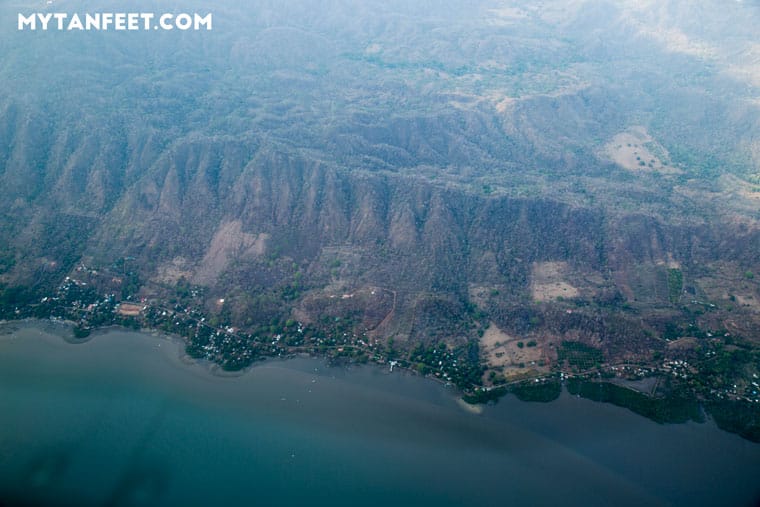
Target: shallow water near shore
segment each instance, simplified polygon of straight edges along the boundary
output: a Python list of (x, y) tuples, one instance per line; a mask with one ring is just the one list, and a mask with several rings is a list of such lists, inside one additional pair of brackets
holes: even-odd
[(111, 329), (80, 345), (68, 343), (44, 326), (24, 323), (0, 337), (0, 504), (89, 505), (520, 505), (755, 505), (760, 499), (760, 446), (718, 429), (714, 424), (658, 425), (622, 408), (564, 395), (553, 403), (523, 403), (510, 396), (476, 414), (461, 408), (454, 392), (434, 382), (401, 372), (370, 366), (330, 367), (322, 360), (305, 358), (264, 362), (239, 376), (214, 376), (205, 365), (184, 361), (179, 342), (147, 334)]

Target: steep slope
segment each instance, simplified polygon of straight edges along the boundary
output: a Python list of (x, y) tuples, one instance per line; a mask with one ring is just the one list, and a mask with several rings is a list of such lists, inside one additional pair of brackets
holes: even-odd
[[(760, 294), (754, 274), (760, 272), (759, 106), (757, 102), (755, 25), (758, 19), (757, 4), (712, 0), (693, 12), (688, 2), (551, 1), (539, 7), (523, 1), (504, 9), (489, 2), (398, 3), (335, 1), (316, 6), (309, 2), (214, 5), (215, 29), (211, 32), (92, 33), (3, 32), (0, 102), (0, 277), (5, 315), (13, 315), (22, 300), (36, 305), (76, 274), (98, 272), (89, 281), (105, 294), (173, 308), (191, 302), (221, 328), (276, 333), (289, 320), (373, 340), (408, 351), (443, 343), (484, 361), (500, 373), (538, 371), (562, 363), (562, 344), (569, 340), (602, 349), (605, 361), (654, 360), (670, 349), (670, 339), (725, 334), (755, 344), (760, 337)], [(533, 340), (539, 353), (516, 351), (508, 366), (496, 348)], [(2, 6), (4, 21), (29, 6)], [(736, 20), (733, 39), (722, 41), (729, 20)], [(70, 9), (96, 8), (95, 2), (71, 2)], [(200, 2), (188, 2), (182, 10), (209, 9)], [(493, 356), (480, 357), (477, 345), (493, 348)], [(159, 10), (158, 2), (138, 2), (140, 8)]]

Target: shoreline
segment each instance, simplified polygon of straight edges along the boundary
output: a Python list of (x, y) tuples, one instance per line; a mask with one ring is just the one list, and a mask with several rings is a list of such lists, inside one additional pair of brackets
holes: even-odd
[[(83, 487), (93, 487), (87, 470), (99, 465), (116, 477), (100, 484), (121, 486), (126, 464), (137, 463), (138, 479), (169, 470), (178, 490), (212, 480), (222, 488), (230, 487), (229, 477), (239, 478), (240, 491), (250, 495), (251, 482), (250, 463), (256, 460), (282, 475), (284, 489), (316, 472), (329, 481), (350, 462), (353, 469), (374, 462), (377, 467), (364, 476), (371, 486), (390, 466), (403, 467), (413, 457), (412, 471), (442, 477), (440, 485), (472, 484), (472, 493), (480, 490), (484, 472), (496, 486), (512, 479), (517, 486), (533, 476), (537, 486), (568, 471), (567, 488), (576, 489), (580, 470), (589, 467), (584, 477), (603, 482), (618, 475), (603, 474), (595, 458), (585, 455), (586, 439), (597, 434), (617, 463), (629, 464), (630, 452), (642, 445), (634, 438), (615, 440), (623, 429), (641, 438), (657, 457), (681, 448), (680, 443), (700, 443), (707, 456), (714, 456), (713, 442), (725, 442), (732, 449), (757, 449), (719, 433), (712, 425), (663, 428), (615, 407), (563, 397), (554, 407), (508, 400), (499, 407), (465, 406), (435, 385), (406, 375), (394, 376), (371, 365), (350, 366), (351, 375), (325, 368), (325, 362), (304, 357), (262, 364), (257, 374), (241, 379), (214, 378), (197, 362), (186, 368), (172, 345), (180, 342), (168, 335), (113, 328), (101, 331), (84, 347), (71, 347), (59, 338), (67, 327), (29, 321), (2, 326), (6, 329), (27, 329), (7, 346), (5, 378), (11, 380), (3, 387), (21, 395), (6, 397), (24, 409), (12, 410), (4, 430), (18, 449), (6, 456), (7, 464), (24, 473), (26, 464), (43, 464), (33, 470), (47, 471), (35, 445), (46, 447), (45, 455), (57, 456), (59, 442), (69, 440), (73, 466), (61, 475), (64, 487), (72, 476), (81, 478)], [(51, 403), (49, 409), (25, 387), (28, 381)], [(720, 466), (708, 458), (702, 461), (705, 476)], [(61, 410), (54, 425), (36, 414), (53, 412)], [(669, 471), (648, 472), (668, 486)], [(208, 479), (208, 463), (218, 465), (223, 472)], [(503, 502), (502, 492), (488, 488), (483, 493)], [(638, 456), (642, 465), (657, 459), (646, 453)], [(742, 480), (750, 485), (753, 469), (743, 471)], [(148, 448), (136, 458), (131, 443)], [(25, 492), (35, 476), (16, 484)], [(413, 476), (411, 483), (425, 487), (431, 483)], [(334, 450), (334, 469), (323, 466)], [(680, 454), (677, 471), (691, 459)], [(721, 474), (729, 478), (734, 472), (723, 466)], [(209, 499), (218, 498), (216, 488), (208, 490)], [(164, 497), (148, 503), (175, 503)], [(31, 370), (22, 360), (40, 363)], [(189, 468), (193, 474), (187, 483), (182, 482)], [(662, 450), (656, 438), (671, 446)], [(733, 452), (723, 458), (732, 463)]]
[[(93, 329), (87, 337), (80, 339), (73, 337), (73, 328), (77, 325), (73, 321), (26, 318), (25, 319), (0, 321), (0, 341), (5, 334), (12, 334), (22, 329), (34, 328), (54, 336), (68, 345), (84, 345), (113, 332), (138, 333), (177, 346), (176, 361), (183, 366), (199, 368), (212, 377), (223, 379), (240, 378), (261, 366), (278, 362), (283, 362), (300, 357), (310, 359), (322, 360), (330, 367), (339, 367), (348, 372), (351, 365), (370, 366), (387, 375), (396, 370), (401, 374), (430, 381), (445, 389), (457, 405), (466, 412), (477, 415), (483, 414), (483, 404), (470, 404), (463, 399), (465, 393), (449, 382), (432, 376), (422, 375), (412, 369), (397, 365), (390, 371), (387, 364), (371, 361), (360, 363), (344, 358), (333, 360), (327, 355), (317, 355), (307, 352), (297, 352), (279, 357), (262, 357), (250, 365), (238, 370), (227, 370), (210, 360), (195, 358), (185, 352), (186, 341), (180, 336), (149, 328), (134, 329), (114, 324)], [(8, 332), (3, 331), (10, 328)]]
[[(240, 370), (227, 370), (210, 360), (190, 356), (185, 350), (186, 341), (180, 336), (149, 328), (134, 329), (116, 325), (110, 325), (95, 329), (86, 338), (78, 339), (72, 336), (75, 323), (58, 320), (28, 318), (24, 319), (0, 321), (0, 340), (21, 330), (32, 328), (52, 336), (68, 345), (84, 345), (113, 332), (136, 333), (157, 341), (170, 344), (177, 347), (176, 351), (166, 355), (177, 366), (194, 369), (216, 379), (231, 379), (240, 378), (260, 367), (299, 358), (322, 360), (329, 367), (334, 367), (349, 371), (351, 366), (369, 366), (388, 376), (392, 370), (398, 370), (403, 375), (434, 381), (461, 410), (473, 415), (483, 415), (486, 405), (496, 404), (500, 398), (510, 393), (522, 402), (532, 403), (537, 402), (547, 403), (557, 399), (524, 399), (506, 386), (476, 390), (475, 394), (485, 395), (472, 401), (467, 399), (468, 394), (449, 382), (430, 375), (422, 375), (413, 369), (399, 365), (390, 370), (387, 364), (375, 361), (357, 362), (347, 358), (332, 358), (328, 355), (320, 355), (302, 351), (276, 357), (262, 357)], [(599, 384), (599, 390), (606, 389), (610, 386), (644, 398), (644, 402), (635, 399), (629, 407), (630, 400), (618, 401), (585, 395), (579, 396), (596, 402), (618, 406), (660, 424), (680, 424), (690, 420), (719, 422), (709, 409), (709, 402), (695, 398), (701, 417), (689, 417), (672, 420), (657, 412), (647, 415), (653, 405), (656, 411), (661, 411), (662, 399), (618, 383), (578, 378), (577, 382)], [(729, 423), (719, 425), (722, 431), (739, 435), (752, 442), (758, 442), (754, 427), (741, 428)], [(565, 380), (559, 380), (562, 392), (569, 392)], [(530, 388), (535, 383), (528, 381), (519, 384)], [(740, 407), (728, 407), (732, 410), (747, 410)]]

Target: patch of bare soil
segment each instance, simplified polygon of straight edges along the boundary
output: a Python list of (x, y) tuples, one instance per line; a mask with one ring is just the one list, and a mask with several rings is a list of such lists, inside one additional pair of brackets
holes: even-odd
[(507, 381), (522, 377), (531, 372), (541, 371), (548, 370), (548, 364), (543, 346), (530, 339), (513, 337), (500, 329), (492, 322), (480, 340), (481, 351), (487, 364), (490, 369), (501, 371)]
[(123, 303), (119, 305), (117, 313), (124, 316), (137, 316), (141, 313), (143, 306), (141, 305), (130, 303)]
[(602, 149), (601, 156), (610, 160), (624, 168), (631, 171), (656, 171), (668, 174), (677, 174), (683, 172), (670, 164), (669, 155), (666, 149), (650, 136), (646, 129), (642, 127), (632, 127), (632, 128), (615, 136)]
[(156, 274), (153, 278), (153, 281), (160, 283), (172, 285), (176, 284), (181, 278), (191, 279), (193, 274), (189, 261), (183, 257), (175, 257), (174, 259), (158, 267)]
[(698, 339), (691, 337), (685, 337), (677, 340), (672, 341), (668, 343), (668, 350), (687, 350), (696, 349), (699, 345)]
[(578, 288), (570, 284), (567, 279), (569, 278), (569, 270), (566, 262), (538, 262), (533, 264), (531, 280), (531, 292), (534, 300), (544, 302), (555, 300), (559, 297), (568, 298), (573, 298), (580, 295)]
[(242, 231), (242, 222), (238, 220), (222, 223), (218, 228), (194, 277), (195, 282), (204, 285), (214, 282), (227, 266), (232, 259), (243, 257), (254, 257), (264, 255), (269, 235), (264, 233), (258, 234), (246, 233)]

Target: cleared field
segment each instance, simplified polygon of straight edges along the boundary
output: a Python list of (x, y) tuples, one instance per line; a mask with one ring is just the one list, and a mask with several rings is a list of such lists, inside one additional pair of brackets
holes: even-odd
[(666, 149), (650, 136), (646, 129), (642, 127), (635, 127), (616, 135), (603, 147), (602, 156), (611, 160), (625, 169), (632, 171), (655, 171), (674, 174), (681, 173), (681, 170), (670, 165), (669, 155)]
[(484, 359), (489, 368), (501, 371), (507, 380), (518, 378), (532, 372), (547, 370), (544, 351), (534, 340), (510, 336), (492, 323), (485, 332), (480, 343)]
[(538, 262), (533, 264), (532, 273), (531, 292), (534, 300), (543, 302), (555, 300), (559, 297), (568, 298), (576, 297), (580, 295), (579, 289), (567, 282), (569, 271), (567, 262)]

